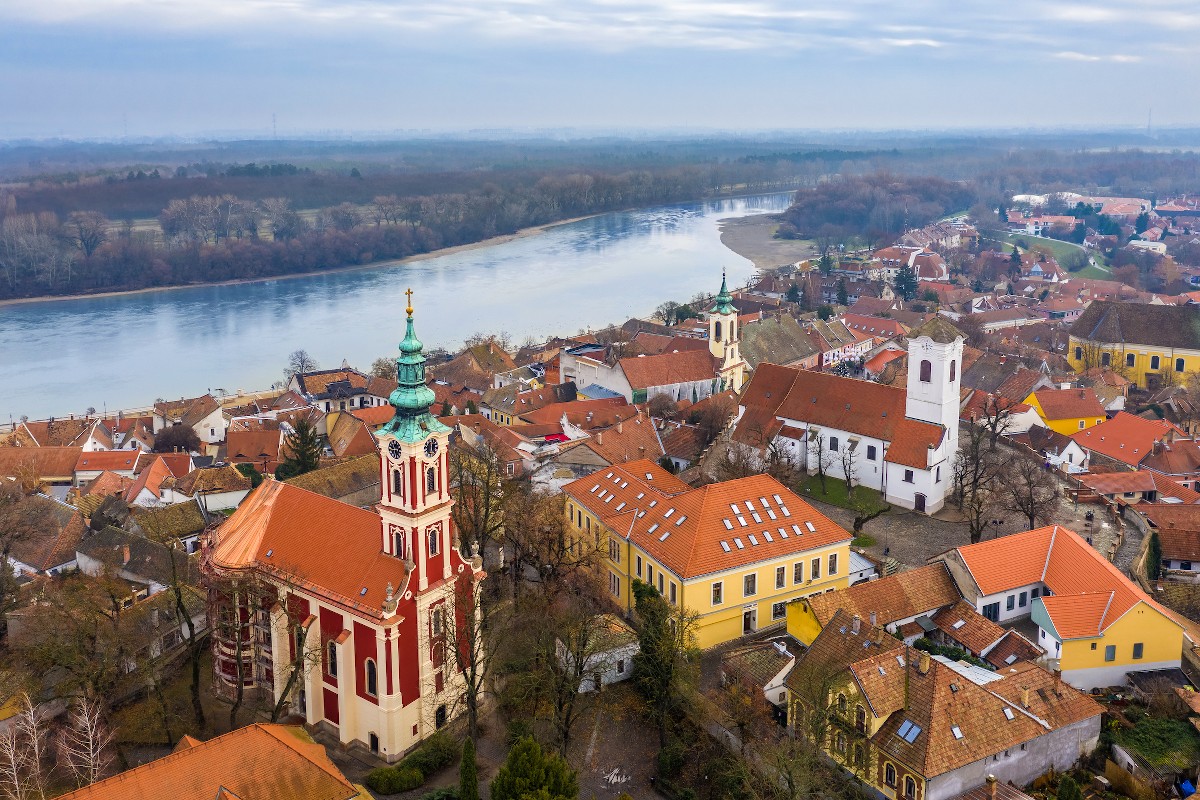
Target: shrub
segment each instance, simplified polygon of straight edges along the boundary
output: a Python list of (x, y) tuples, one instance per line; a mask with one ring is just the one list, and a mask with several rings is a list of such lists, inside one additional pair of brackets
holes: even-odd
[(424, 777), (419, 770), (412, 768), (383, 767), (370, 771), (364, 781), (371, 790), (379, 794), (386, 795), (395, 794), (417, 788), (424, 782)]
[(427, 793), (421, 796), (418, 800), (460, 800), (460, 795), (458, 789), (452, 786), (440, 788)]
[(683, 743), (677, 738), (673, 738), (659, 751), (657, 759), (658, 763), (658, 772), (660, 776), (670, 779), (676, 778), (682, 771), (686, 758), (686, 749)]
[(523, 738), (534, 736), (531, 724), (526, 720), (522, 719), (516, 719), (508, 723), (506, 736), (508, 745), (510, 748)]
[(417, 769), (426, 777), (434, 774), (454, 762), (458, 752), (458, 746), (449, 735), (444, 732), (438, 732), (426, 740), (418, 749), (402, 760), (399, 766)]

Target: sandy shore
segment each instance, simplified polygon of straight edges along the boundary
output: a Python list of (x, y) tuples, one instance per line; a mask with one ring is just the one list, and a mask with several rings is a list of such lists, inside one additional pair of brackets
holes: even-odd
[(332, 273), (378, 268), (415, 262), (492, 246), (536, 235), (554, 227), (580, 221), (601, 214), (593, 214), (563, 220), (523, 229), (515, 233), (498, 236), (472, 243), (444, 248), (399, 259), (392, 259), (305, 272), (226, 281), (149, 287), (140, 289), (69, 295), (43, 296), (28, 298), (16, 298), (0, 300), (0, 307), (18, 304), (102, 298), (166, 291), (178, 289), (236, 285), (314, 276)]
[(815, 247), (810, 240), (786, 240), (772, 238), (779, 221), (777, 214), (763, 214), (744, 217), (723, 219), (719, 223), (722, 243), (729, 249), (753, 262), (757, 269), (769, 269), (809, 258), (815, 254)]

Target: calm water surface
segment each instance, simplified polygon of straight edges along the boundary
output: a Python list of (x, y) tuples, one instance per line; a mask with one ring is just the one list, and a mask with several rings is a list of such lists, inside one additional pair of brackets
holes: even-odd
[(211, 390), (261, 389), (280, 379), (289, 352), (303, 347), (324, 367), (336, 367), (344, 360), (365, 370), (376, 357), (393, 354), (403, 332), (404, 289), (413, 288), (418, 334), (428, 347), (457, 348), (471, 333), (507, 331), (516, 343), (525, 338), (569, 334), (648, 313), (663, 300), (685, 301), (698, 291), (716, 291), (723, 266), (735, 284), (752, 274), (752, 264), (720, 244), (718, 219), (786, 209), (790, 195), (783, 193), (609, 214), (558, 226), (512, 242), (408, 263), (239, 285), (196, 287), (104, 298), (90, 298), (0, 306), (0, 423), (24, 414), (34, 418), (83, 412), (90, 406), (101, 410), (145, 406), (162, 397), (192, 396)]

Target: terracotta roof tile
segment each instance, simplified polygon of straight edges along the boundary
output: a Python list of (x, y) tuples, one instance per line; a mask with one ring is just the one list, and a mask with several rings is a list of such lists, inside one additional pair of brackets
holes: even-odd
[(145, 458), (147, 464), (152, 456), (148, 456), (139, 450), (120, 450), (116, 451), (97, 451), (80, 453), (76, 462), (75, 471), (112, 471), (121, 472), (126, 471), (133, 473), (137, 468), (140, 458)]
[(627, 536), (683, 580), (848, 541), (852, 536), (769, 475), (759, 475), (693, 489), (647, 458), (607, 468), (566, 485), (563, 492), (598, 516), (615, 535)]
[(1074, 434), (1070, 437), (1087, 450), (1130, 465), (1137, 465), (1146, 457), (1152, 455), (1154, 443), (1175, 435), (1182, 435), (1182, 431), (1167, 421), (1161, 420), (1148, 420), (1121, 410), (1113, 418)]
[(802, 601), (809, 604), (821, 625), (827, 624), (839, 609), (851, 616), (857, 615), (864, 620), (869, 620), (874, 612), (878, 625), (889, 625), (899, 620), (935, 612), (939, 609), (952, 605), (962, 598), (945, 565), (938, 563), (902, 572), (887, 577), (839, 590), (814, 596)]
[(254, 723), (203, 743), (188, 737), (169, 755), (62, 796), (66, 800), (209, 800), (222, 797), (240, 800), (349, 800), (362, 796), (332, 762), (321, 745), (315, 743), (298, 727)]
[(931, 620), (947, 636), (960, 644), (974, 655), (978, 656), (995, 644), (1005, 635), (1005, 630), (995, 623), (979, 614), (972, 605), (963, 599), (952, 606), (941, 610)]
[(1024, 661), (1036, 661), (1044, 652), (1036, 645), (1014, 630), (1010, 630), (982, 657), (998, 670), (1002, 670)]
[(1158, 305), (1112, 302), (1104, 300), (1095, 300), (1070, 327), (1070, 334), (1074, 337), (1105, 343), (1123, 343), (1171, 348), (1200, 349), (1200, 307), (1189, 305)]
[(11, 554), (14, 559), (40, 572), (60, 567), (74, 560), (76, 548), (88, 530), (82, 514), (74, 508), (47, 498), (38, 498), (31, 501), (41, 503), (45, 511), (41, 514), (44, 523), (31, 536), (19, 539), (12, 544)]
[(0, 446), (0, 476), (8, 477), (17, 475), (27, 469), (32, 469), (44, 479), (72, 477), (82, 452), (81, 447), (10, 447)]
[(1081, 389), (1044, 389), (1034, 392), (1034, 396), (1042, 409), (1044, 418), (1048, 420), (1064, 420), (1082, 418), (1097, 418), (1103, 420), (1105, 416), (1104, 408), (1092, 388)]
[(345, 497), (372, 486), (378, 486), (380, 481), (379, 456), (377, 452), (344, 461), (335, 465), (318, 469), (290, 479), (286, 482), (302, 489), (335, 499)]
[(715, 380), (715, 359), (706, 349), (664, 353), (659, 355), (620, 359), (618, 363), (630, 385), (635, 390), (664, 385), (697, 381)]

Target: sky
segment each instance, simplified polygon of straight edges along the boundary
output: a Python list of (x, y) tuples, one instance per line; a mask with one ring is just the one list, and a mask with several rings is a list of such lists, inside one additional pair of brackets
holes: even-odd
[(0, 138), (272, 134), (272, 114), (280, 137), (330, 133), (562, 128), (616, 130), (698, 129), (737, 130), (1144, 127), (1152, 105), (1155, 126), (1200, 125), (1200, 1), (914, 0), (236, 0), (0, 0)]

